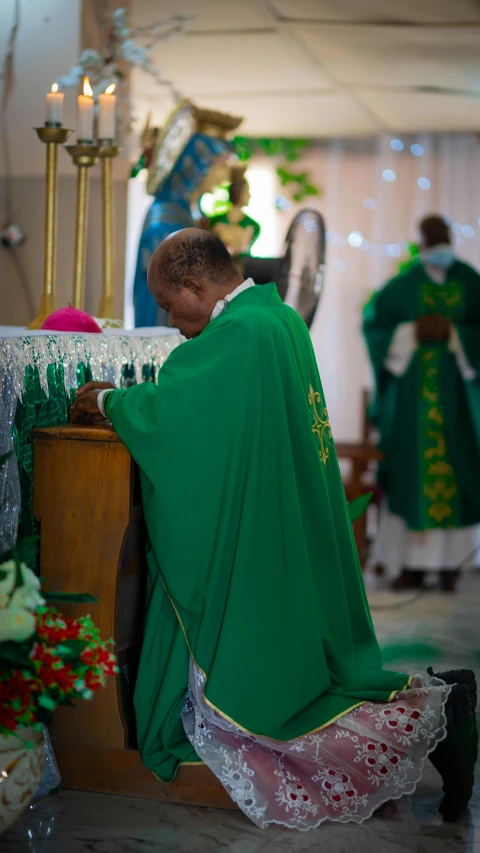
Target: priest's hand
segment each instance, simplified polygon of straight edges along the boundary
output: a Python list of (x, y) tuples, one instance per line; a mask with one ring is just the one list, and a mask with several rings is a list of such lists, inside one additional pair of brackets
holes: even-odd
[(115, 391), (116, 386), (108, 382), (91, 381), (80, 387), (75, 393), (75, 400), (70, 411), (70, 422), (93, 424), (107, 420), (99, 411), (97, 399), (100, 391), (107, 389), (114, 389)]
[(81, 386), (75, 393), (76, 398), (77, 397), (89, 391), (94, 390), (116, 389), (116, 386), (109, 382), (91, 381)]
[(416, 337), (418, 342), (443, 342), (448, 340), (451, 330), (451, 323), (448, 317), (440, 314), (421, 315), (416, 322)]
[[(106, 420), (99, 410), (97, 399), (100, 392), (101, 388), (93, 388), (95, 389), (83, 390), (81, 395), (77, 394), (76, 398), (70, 410), (70, 422), (74, 423), (95, 424)], [(114, 386), (108, 385), (109, 388)]]

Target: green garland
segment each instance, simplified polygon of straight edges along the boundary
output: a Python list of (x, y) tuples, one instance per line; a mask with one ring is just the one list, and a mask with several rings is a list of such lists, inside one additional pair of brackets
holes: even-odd
[(308, 140), (304, 139), (260, 138), (243, 137), (238, 136), (233, 139), (238, 158), (242, 161), (247, 161), (256, 154), (261, 153), (271, 157), (281, 157), (290, 162), (295, 162), (308, 146)]
[(247, 162), (255, 155), (260, 153), (270, 157), (282, 158), (284, 162), (277, 167), (276, 171), (282, 187), (293, 185), (292, 198), (294, 202), (301, 202), (309, 196), (321, 196), (323, 191), (311, 181), (307, 171), (298, 172), (292, 171), (288, 168), (288, 164), (297, 161), (310, 142), (305, 139), (295, 139), (234, 137), (234, 146), (240, 161)]

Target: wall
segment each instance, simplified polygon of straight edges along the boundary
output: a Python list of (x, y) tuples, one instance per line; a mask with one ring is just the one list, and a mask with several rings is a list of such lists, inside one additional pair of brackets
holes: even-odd
[[(2, 130), (7, 126), (11, 152), (11, 169), (7, 171), (4, 150), (0, 145), (0, 227), (10, 218), (5, 209), (8, 171), (11, 175), (10, 183), (13, 206), (13, 219), (25, 229), (28, 239), (18, 250), (17, 257), (25, 271), (26, 279), (34, 305), (37, 310), (43, 285), (44, 229), (44, 185), (45, 149), (32, 130), (33, 125), (44, 123), (45, 96), (55, 78), (69, 70), (75, 64), (82, 46), (90, 46), (99, 18), (91, 10), (99, 5), (75, 0), (20, 0), (21, 16), (16, 49), (12, 92)], [(76, 172), (67, 153), (60, 149), (58, 159), (59, 188), (57, 278), (57, 306), (66, 305), (71, 299), (73, 276), (73, 253), (75, 229)], [(96, 312), (101, 289), (102, 269), (101, 244), (101, 171), (98, 163), (91, 171), (90, 213), (86, 291), (86, 310)], [(16, 267), (9, 252), (0, 246), (0, 325), (26, 325), (32, 318)], [(126, 189), (128, 162), (120, 157), (115, 162), (115, 218), (116, 240), (115, 277), (115, 314), (123, 316), (124, 248), (126, 213)], [(15, 0), (3, 0), (0, 4), (0, 60), (4, 57), (8, 38), (14, 18)], [(76, 121), (76, 92), (72, 89), (65, 93), (64, 125), (74, 128)]]

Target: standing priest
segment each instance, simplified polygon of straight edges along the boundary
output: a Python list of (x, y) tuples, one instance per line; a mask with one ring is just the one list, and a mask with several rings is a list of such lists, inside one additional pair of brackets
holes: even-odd
[[(274, 284), (259, 286), (242, 279), (223, 243), (213, 234), (188, 228), (170, 237), (154, 252), (147, 279), (153, 298), (188, 340), (170, 355), (155, 384), (147, 383), (124, 390), (108, 390), (92, 382), (80, 389), (72, 413), (73, 420), (109, 418), (141, 469), (144, 512), (149, 535), (147, 614), (135, 699), (138, 742), (143, 761), (161, 780), (171, 781), (182, 763), (205, 761), (241, 809), (260, 827), (273, 822), (304, 830), (329, 820), (362, 822), (385, 801), (414, 790), (430, 751), (444, 779), (443, 816), (453, 820), (463, 812), (471, 794), (475, 753), (474, 680), (468, 672), (410, 680), (404, 674), (384, 671), (368, 606), (322, 388), (309, 334), (303, 320), (280, 300)], [(453, 725), (445, 737), (445, 710)]]
[(376, 559), (397, 576), (393, 588), (421, 587), (426, 571), (439, 571), (443, 590), (454, 590), (460, 567), (469, 563), (480, 565), (480, 383), (480, 277), (471, 267), (455, 258), (449, 227), (440, 216), (430, 216), (421, 222), (420, 258), (403, 273), (391, 280), (365, 307), (364, 331), (375, 374), (376, 390), (373, 419), (380, 432), (380, 448), (386, 456), (379, 470), (379, 482), (385, 491), (386, 501), (381, 511)]

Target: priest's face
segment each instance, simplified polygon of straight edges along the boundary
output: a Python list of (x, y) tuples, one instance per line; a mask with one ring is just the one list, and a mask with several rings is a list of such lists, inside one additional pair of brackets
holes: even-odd
[(185, 278), (180, 288), (176, 289), (169, 286), (157, 275), (152, 282), (149, 274), (149, 288), (158, 306), (168, 312), (168, 321), (170, 326), (179, 330), (182, 335), (188, 339), (196, 337), (201, 333), (208, 323), (213, 309), (219, 297), (213, 284), (204, 279)]

